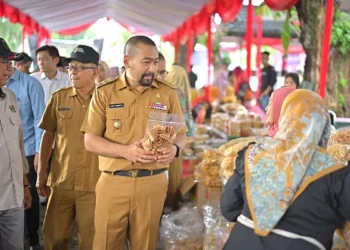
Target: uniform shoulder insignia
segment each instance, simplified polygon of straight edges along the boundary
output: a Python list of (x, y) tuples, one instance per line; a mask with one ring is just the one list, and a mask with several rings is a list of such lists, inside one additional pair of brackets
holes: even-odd
[(74, 87), (70, 86), (69, 87), (65, 87), (61, 88), (58, 90), (52, 93), (52, 95), (54, 95), (62, 91), (69, 90), (69, 89)]
[(171, 83), (166, 82), (168, 81), (157, 79), (155, 79), (157, 83), (165, 85), (173, 89), (174, 89), (174, 88)]
[(119, 79), (120, 76), (115, 77), (109, 78), (101, 82), (97, 87), (98, 88), (99, 88), (112, 83)]

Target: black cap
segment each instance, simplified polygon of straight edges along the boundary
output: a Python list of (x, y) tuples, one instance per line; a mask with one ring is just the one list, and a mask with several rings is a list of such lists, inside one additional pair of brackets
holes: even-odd
[[(65, 65), (63, 61), (63, 60), (67, 58), (65, 57), (60, 56), (59, 59), (59, 63), (58, 61), (57, 67), (64, 67)], [(65, 63), (67, 63), (66, 60)]]
[(85, 63), (91, 63), (97, 65), (98, 65), (99, 59), (99, 54), (92, 48), (88, 46), (82, 45), (78, 45), (71, 53), (69, 58), (65, 58), (62, 60), (64, 63), (68, 63), (73, 60), (80, 61), (78, 62)]
[(2, 38), (0, 38), (0, 56), (1, 58), (5, 58), (7, 60), (19, 61), (23, 59), (24, 57), (23, 55), (16, 53), (12, 52), (9, 47), (5, 40)]

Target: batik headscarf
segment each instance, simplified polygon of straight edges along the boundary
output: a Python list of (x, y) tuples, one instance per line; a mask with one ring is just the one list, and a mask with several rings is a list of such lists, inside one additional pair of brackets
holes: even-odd
[(317, 93), (304, 89), (302, 90), (296, 90), (287, 96), (282, 106), (279, 126), (279, 130), (274, 139), (267, 139), (251, 147), (246, 151), (245, 162), (247, 200), (254, 224), (254, 232), (258, 235), (263, 236), (267, 236), (280, 220), (294, 200), (306, 189), (309, 184), (327, 174), (344, 167), (340, 162), (330, 156), (325, 149), (319, 146), (326, 147), (329, 135), (330, 125), (328, 112), (324, 102)]

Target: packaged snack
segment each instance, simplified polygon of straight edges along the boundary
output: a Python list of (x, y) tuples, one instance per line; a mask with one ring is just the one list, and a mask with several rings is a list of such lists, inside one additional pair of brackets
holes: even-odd
[(159, 152), (157, 151), (163, 148), (167, 148), (172, 146), (178, 132), (185, 127), (185, 123), (183, 117), (184, 116), (171, 114), (156, 112), (150, 112), (149, 117), (147, 128), (144, 137), (142, 141), (142, 146), (145, 150), (150, 151)]

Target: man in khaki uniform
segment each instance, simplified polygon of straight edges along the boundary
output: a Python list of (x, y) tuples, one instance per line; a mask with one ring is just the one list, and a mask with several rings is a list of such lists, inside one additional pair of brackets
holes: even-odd
[[(168, 165), (186, 144), (186, 127), (180, 130), (172, 147), (161, 150), (162, 155), (157, 157), (153, 152), (142, 149), (141, 142), (147, 126), (149, 113), (154, 110), (160, 114), (177, 114), (182, 115), (181, 107), (176, 92), (166, 84), (154, 78), (158, 65), (158, 51), (154, 42), (146, 36), (134, 36), (126, 43), (124, 53), (124, 64), (127, 70), (119, 77), (109, 81), (97, 88), (92, 101), (82, 129), (85, 133), (85, 145), (87, 149), (99, 155), (99, 166), (102, 173), (96, 188), (96, 202), (94, 250), (116, 250), (123, 249), (126, 236), (128, 233), (131, 250), (156, 250), (160, 219), (168, 186), (168, 182), (164, 172), (168, 167)], [(161, 106), (162, 110), (154, 109), (156, 103)]]
[[(94, 81), (98, 73), (97, 69), (99, 54), (89, 46), (79, 45), (73, 51), (70, 58), (65, 58), (69, 63), (68, 69), (70, 80), (73, 86), (59, 90), (53, 94), (47, 106), (39, 126), (44, 130), (40, 152), (39, 177), (37, 185), (42, 196), (47, 196), (46, 183), (50, 188), (50, 194), (43, 226), (43, 237), (46, 250), (59, 249), (68, 249), (68, 245), (73, 236), (73, 223), (76, 219), (81, 250), (88, 250), (92, 248), (94, 233), (95, 192), (95, 187), (100, 174), (98, 167), (98, 155), (85, 151), (83, 134), (80, 129), (86, 114), (91, 99), (95, 89)], [(50, 173), (46, 180), (46, 167), (51, 154), (53, 141), (55, 140), (55, 150), (53, 154)]]

